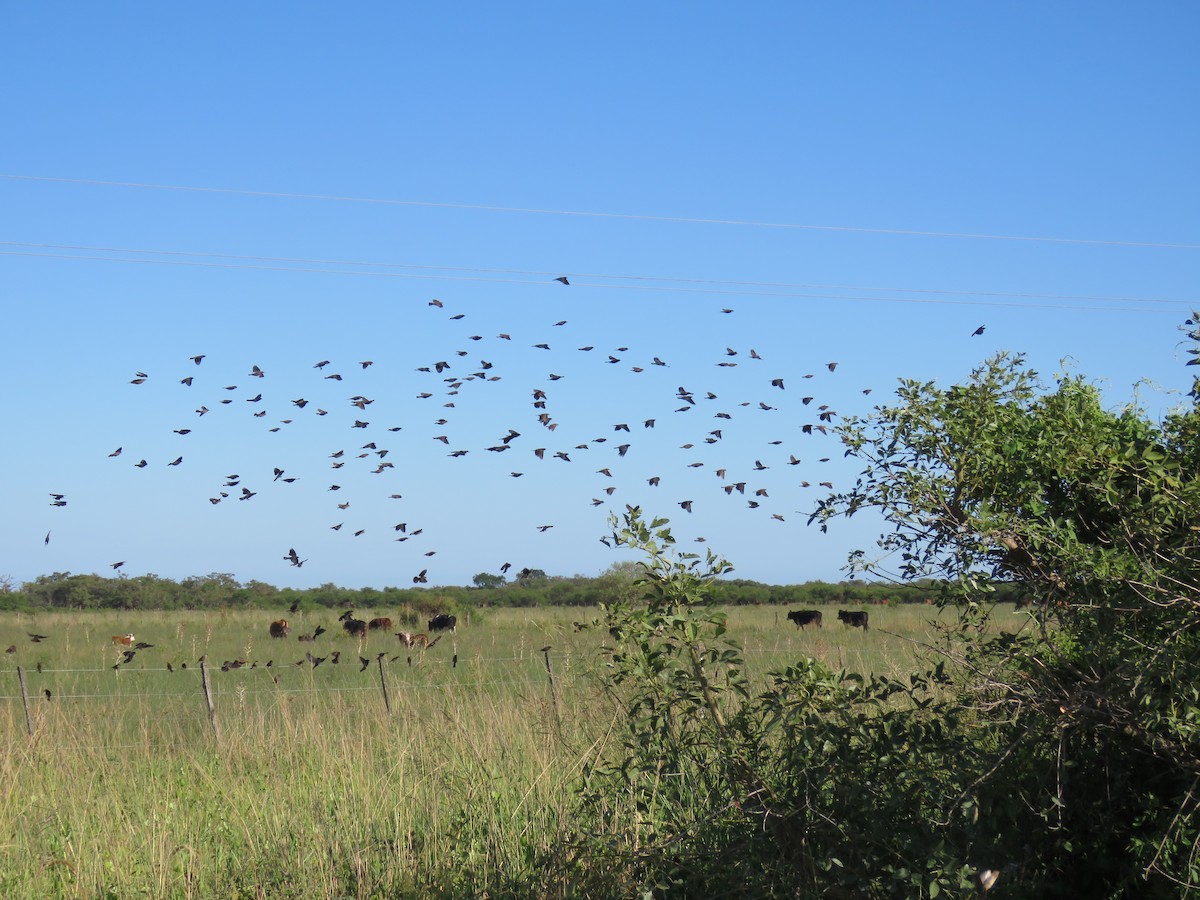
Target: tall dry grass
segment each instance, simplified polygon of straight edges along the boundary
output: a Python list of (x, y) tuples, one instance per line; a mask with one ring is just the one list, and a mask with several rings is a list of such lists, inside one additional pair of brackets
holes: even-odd
[[(260, 612), (11, 614), (0, 622), (0, 643), (18, 647), (0, 661), (0, 820), (10, 824), (0, 848), (0, 897), (314, 897), (571, 895), (570, 887), (548, 880), (549, 862), (567, 852), (583, 767), (603, 750), (618, 711), (599, 689), (603, 628), (576, 628), (594, 618), (595, 610), (497, 610), (480, 611), (426, 652), (407, 652), (392, 635), (374, 634), (363, 644), (342, 634), (331, 611), (295, 615), (288, 640), (267, 637), (268, 616)], [(824, 629), (799, 632), (780, 608), (730, 609), (730, 633), (744, 642), (754, 679), (798, 656), (812, 656), (837, 667), (899, 675), (915, 669), (935, 611), (928, 608), (873, 609), (870, 633), (843, 628), (829, 609)], [(121, 668), (110, 636), (128, 631), (155, 645)], [(210, 728), (197, 661), (206, 655), (219, 736)], [(26, 672), (34, 735), (28, 737), (15, 669)], [(393, 714), (386, 713), (377, 654), (382, 653)], [(321, 623), (329, 631), (310, 644), (295, 639)], [(221, 672), (221, 663), (241, 658), (246, 666)], [(31, 631), (51, 636), (35, 645), (25, 635)], [(306, 651), (325, 661), (313, 668)]]

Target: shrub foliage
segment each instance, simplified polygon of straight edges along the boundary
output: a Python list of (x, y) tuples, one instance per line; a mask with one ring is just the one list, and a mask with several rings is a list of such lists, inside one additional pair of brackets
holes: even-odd
[[(1193, 383), (1189, 402), (1155, 422), (1137, 405), (1107, 410), (1096, 386), (1074, 375), (1045, 386), (1020, 356), (998, 355), (957, 386), (902, 381), (895, 403), (839, 428), (843, 442), (864, 467), (854, 488), (821, 501), (810, 520), (823, 528), (870, 508), (887, 522), (878, 555), (856, 552), (849, 563), (856, 572), (941, 585), (941, 600), (959, 611), (925, 670), (901, 681), (834, 672), (811, 660), (799, 660), (754, 690), (745, 678), (739, 649), (727, 641), (712, 585), (728, 564), (675, 551), (668, 524), (631, 509), (613, 526), (618, 543), (644, 551), (643, 597), (605, 607), (610, 634), (607, 681), (620, 737), (589, 771), (583, 820), (593, 824), (575, 848), (580, 878), (603, 880), (603, 890), (626, 894), (917, 897), (985, 893), (1025, 897), (1172, 897), (1200, 890), (1200, 408), (1200, 379)], [(1015, 634), (989, 627), (999, 590), (1014, 588), (1030, 601), (1027, 627)], [(1192, 365), (1200, 363), (1200, 319), (1186, 324)]]

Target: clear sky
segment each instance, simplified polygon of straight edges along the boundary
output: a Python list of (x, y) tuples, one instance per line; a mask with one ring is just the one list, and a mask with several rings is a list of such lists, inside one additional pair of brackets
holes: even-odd
[(865, 415), (905, 377), (952, 383), (997, 351), (1023, 352), (1049, 380), (1066, 365), (1102, 382), (1114, 407), (1137, 395), (1157, 415), (1191, 385), (1177, 329), (1196, 304), (1200, 251), (1199, 7), (1192, 3), (766, 4), (302, 4), (10, 4), (0, 34), (0, 295), (3, 306), (0, 574), (19, 582), (56, 572), (189, 577), (221, 572), (283, 586), (364, 586), (462, 584), (503, 564), (593, 576), (624, 556), (604, 548), (607, 514), (630, 503), (671, 519), (682, 545), (717, 550), (746, 578), (777, 583), (840, 579), (848, 551), (873, 545), (874, 523), (854, 522), (822, 535), (804, 523), (825, 482), (847, 487), (857, 471), (832, 437), (803, 432), (821, 413)]

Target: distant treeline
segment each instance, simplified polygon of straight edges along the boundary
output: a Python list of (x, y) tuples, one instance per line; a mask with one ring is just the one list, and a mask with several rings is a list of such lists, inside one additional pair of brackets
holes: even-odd
[[(256, 580), (242, 583), (229, 574), (217, 573), (176, 581), (151, 574), (141, 576), (108, 578), (93, 574), (55, 573), (0, 592), (0, 609), (92, 609), (197, 610), (245, 607), (269, 609), (287, 608), (295, 604), (306, 609), (345, 607), (368, 609), (409, 608), (419, 613), (489, 607), (590, 606), (636, 595), (635, 576), (628, 570), (617, 569), (595, 577), (546, 576), (541, 570), (526, 571), (514, 581), (483, 573), (475, 578), (476, 586), (349, 588), (328, 584), (306, 589), (279, 588)], [(903, 585), (850, 581), (835, 583), (813, 581), (795, 585), (771, 585), (743, 579), (717, 582), (712, 593), (718, 602), (731, 605), (773, 604), (794, 606), (899, 604), (937, 602), (939, 584), (927, 582)], [(1018, 585), (997, 585), (998, 599), (1012, 601), (1021, 599)]]

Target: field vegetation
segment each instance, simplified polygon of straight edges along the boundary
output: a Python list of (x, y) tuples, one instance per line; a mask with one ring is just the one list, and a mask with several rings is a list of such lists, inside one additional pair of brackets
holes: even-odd
[[(407, 651), (392, 634), (373, 633), (361, 644), (338, 627), (337, 610), (319, 609), (291, 616), (292, 634), (282, 641), (267, 636), (272, 615), (263, 611), (9, 611), (0, 622), (0, 641), (18, 648), (0, 659), (5, 687), (0, 814), (13, 828), (0, 854), (0, 894), (11, 897), (252, 896), (276, 897), (569, 894), (571, 847), (584, 830), (579, 803), (588, 768), (615, 754), (628, 712), (603, 690), (607, 632), (599, 608), (475, 609), (427, 651)], [(871, 607), (870, 633), (842, 627), (829, 606), (824, 628), (800, 630), (786, 619), (787, 607), (749, 606), (729, 608), (729, 634), (744, 646), (749, 683), (765, 689), (769, 672), (812, 657), (830, 666), (898, 676), (920, 667), (934, 619), (951, 617), (934, 606)], [(130, 632), (152, 646), (114, 670), (124, 652), (110, 638)], [(204, 655), (218, 727), (210, 726), (198, 660)], [(388, 615), (399, 628), (418, 625), (400, 609), (379, 607), (355, 615)], [(28, 736), (16, 667), (25, 675), (33, 735)], [(380, 682), (380, 651), (393, 713), (388, 715)], [(328, 630), (311, 643), (296, 640), (319, 625)], [(1009, 607), (1001, 614), (1014, 623), (1026, 620)], [(239, 659), (248, 664), (222, 672), (222, 664)], [(304, 654), (325, 660), (314, 668)]]

